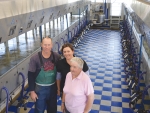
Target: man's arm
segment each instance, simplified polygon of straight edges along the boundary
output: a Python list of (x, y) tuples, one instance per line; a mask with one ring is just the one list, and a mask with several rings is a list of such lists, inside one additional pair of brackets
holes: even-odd
[(60, 96), (60, 80), (56, 80), (57, 86), (57, 95)]
[(35, 103), (36, 99), (38, 99), (38, 97), (36, 93), (35, 92), (35, 72), (32, 72), (28, 71), (28, 83), (30, 92), (30, 96), (33, 101), (34, 101)]
[(28, 71), (28, 81), (29, 89), (30, 91), (34, 91), (35, 89), (35, 72)]
[(58, 71), (56, 77), (57, 89), (57, 93), (60, 97), (60, 85), (61, 77), (61, 73), (59, 72)]

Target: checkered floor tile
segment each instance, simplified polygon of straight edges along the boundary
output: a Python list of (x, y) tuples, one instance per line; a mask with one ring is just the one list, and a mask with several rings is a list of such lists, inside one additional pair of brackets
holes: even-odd
[[(92, 81), (94, 88), (95, 99), (91, 110), (90, 113), (134, 113), (129, 109), (129, 105), (130, 97), (129, 99), (130, 93), (127, 89), (127, 85), (124, 80), (125, 76), (125, 75), (123, 70), (124, 66), (123, 60), (121, 55), (122, 53), (120, 39), (120, 35), (118, 31), (104, 30), (93, 30), (91, 29), (84, 37), (84, 38), (75, 50), (75, 55), (84, 59), (87, 63), (90, 68), (90, 77)], [(34, 108), (34, 104), (30, 99), (28, 104), (27, 106), (28, 108), (25, 112), (22, 107), (21, 109), (21, 113), (33, 113)], [(15, 104), (14, 102), (14, 105), (9, 108), (9, 113), (14, 113), (16, 109)], [(60, 107), (61, 101), (59, 97), (58, 98), (58, 113), (61, 113)], [(149, 101), (147, 101), (147, 107), (149, 103)], [(140, 108), (140, 104), (136, 106)]]

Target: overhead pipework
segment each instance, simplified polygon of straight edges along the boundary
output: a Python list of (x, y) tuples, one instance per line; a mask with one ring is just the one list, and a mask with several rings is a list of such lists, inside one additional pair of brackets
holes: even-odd
[(91, 15), (91, 21), (95, 27), (98, 26), (105, 27), (109, 27), (109, 15), (108, 15), (110, 11), (109, 12), (110, 8), (110, 4), (107, 0), (103, 0), (103, 2), (95, 2), (97, 1), (95, 0), (94, 4), (93, 2), (92, 4)]
[(91, 23), (93, 23), (93, 27), (91, 28), (100, 28), (115, 29), (119, 29), (119, 25), (122, 20), (123, 20), (123, 16), (122, 13), (123, 15), (122, 5), (123, 1), (121, 0), (101, 0), (101, 2), (95, 0), (95, 2), (92, 2), (91, 16), (90, 20), (91, 18)]

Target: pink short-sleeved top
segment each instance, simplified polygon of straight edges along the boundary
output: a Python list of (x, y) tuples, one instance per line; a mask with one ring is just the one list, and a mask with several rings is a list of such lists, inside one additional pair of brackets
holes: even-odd
[(88, 75), (82, 71), (81, 72), (76, 78), (72, 79), (72, 75), (71, 72), (68, 73), (66, 77), (65, 85), (63, 90), (66, 95), (65, 98), (65, 103), (67, 110), (71, 113), (83, 113), (84, 111), (85, 105), (86, 107), (87, 96), (90, 94), (94, 93), (94, 89), (93, 88), (92, 83)]

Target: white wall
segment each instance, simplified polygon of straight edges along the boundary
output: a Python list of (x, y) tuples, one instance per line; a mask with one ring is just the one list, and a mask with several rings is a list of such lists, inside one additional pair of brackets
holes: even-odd
[(7, 1), (8, 0), (4, 1), (1, 1), (0, 4), (1, 8), (0, 6), (0, 19), (3, 18), (14, 16), (21, 14), (29, 13), (30, 12), (39, 10), (48, 8), (53, 7), (59, 5), (67, 4), (68, 2), (68, 0), (13, 0), (9, 1), (11, 0)]

